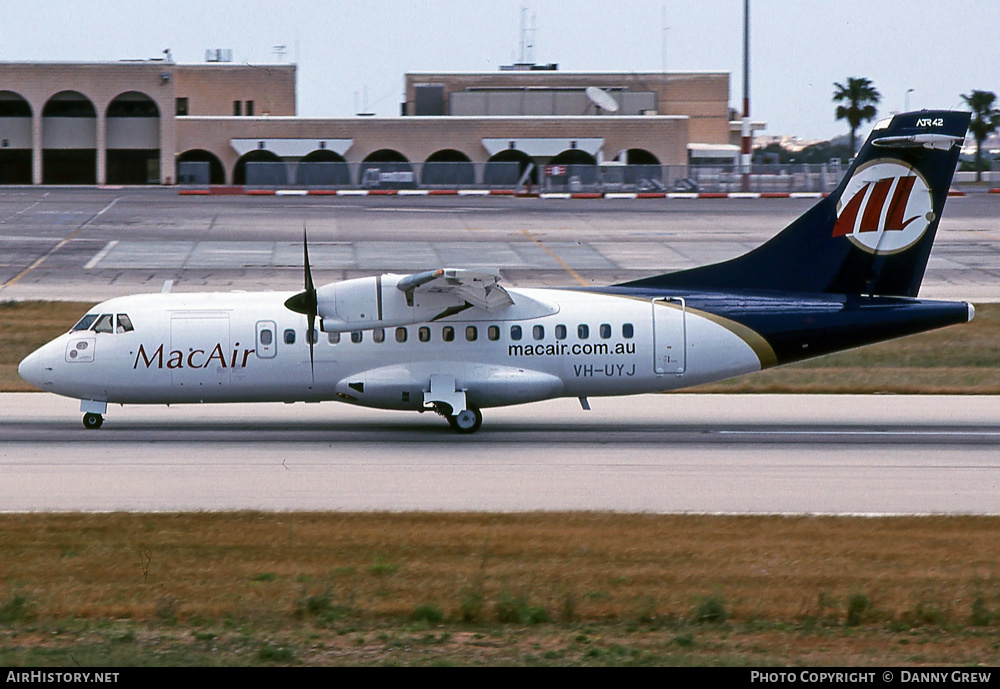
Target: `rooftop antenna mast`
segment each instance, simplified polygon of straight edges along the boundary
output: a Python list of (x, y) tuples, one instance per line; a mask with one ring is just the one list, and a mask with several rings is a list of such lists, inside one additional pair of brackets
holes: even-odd
[(752, 133), (750, 115), (750, 89), (749, 85), (750, 71), (750, 31), (749, 26), (750, 0), (744, 0), (743, 72), (743, 109), (741, 127), (741, 158), (740, 165), (742, 173), (742, 188), (744, 192), (750, 192), (750, 173), (752, 154)]
[(536, 27), (536, 15), (532, 12), (530, 27), (527, 21), (528, 8), (522, 5), (521, 9), (520, 28), (520, 41), (519, 64), (526, 64), (534, 62), (534, 54)]
[(670, 27), (667, 24), (667, 9), (665, 4), (661, 8), (661, 25), (661, 71), (666, 74), (667, 68), (667, 32)]

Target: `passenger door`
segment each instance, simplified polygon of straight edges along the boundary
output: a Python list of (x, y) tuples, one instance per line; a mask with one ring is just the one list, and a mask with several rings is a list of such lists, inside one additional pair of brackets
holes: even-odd
[(686, 371), (686, 304), (684, 298), (662, 298), (652, 300), (653, 344), (653, 360), (654, 372), (658, 375), (675, 374), (680, 375)]

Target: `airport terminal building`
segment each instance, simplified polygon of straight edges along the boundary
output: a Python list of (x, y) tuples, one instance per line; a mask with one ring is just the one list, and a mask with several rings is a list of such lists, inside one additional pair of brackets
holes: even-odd
[(296, 65), (246, 65), (210, 58), (204, 64), (176, 64), (168, 59), (93, 63), (0, 63), (0, 184), (254, 184), (249, 166), (261, 184), (350, 187), (514, 184), (519, 181), (538, 184), (545, 175), (566, 175), (566, 167), (686, 166), (691, 156), (707, 150), (724, 157), (738, 153), (738, 126), (729, 108), (729, 73), (567, 73), (550, 66), (518, 65), (519, 69), (489, 73), (407, 73), (399, 117), (303, 118), (296, 113)]

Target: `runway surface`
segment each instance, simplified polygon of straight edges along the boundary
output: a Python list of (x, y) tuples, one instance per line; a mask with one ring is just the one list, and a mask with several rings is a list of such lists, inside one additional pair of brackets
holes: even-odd
[(356, 510), (528, 511), (533, 510), (591, 510), (658, 513), (855, 514), (1000, 514), (1000, 408), (993, 397), (656, 395), (619, 399), (591, 399), (592, 411), (584, 412), (576, 400), (559, 400), (513, 408), (485, 410), (484, 427), (474, 436), (457, 436), (435, 415), (367, 410), (334, 403), (110, 408), (100, 431), (83, 430), (76, 402), (41, 393), (0, 395), (0, 479), (3, 511)]

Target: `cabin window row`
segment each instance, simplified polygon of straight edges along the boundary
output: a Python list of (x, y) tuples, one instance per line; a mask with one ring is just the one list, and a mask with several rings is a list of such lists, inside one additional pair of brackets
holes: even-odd
[[(364, 338), (364, 331), (353, 331), (349, 333), (327, 333), (328, 344), (334, 345), (340, 343), (342, 338), (349, 338), (352, 343), (361, 343)], [(444, 326), (440, 333), (441, 341), (454, 342), (460, 334), (453, 326)], [(521, 341), (526, 335), (524, 327), (516, 324), (510, 326), (509, 334), (511, 341)], [(397, 343), (405, 343), (410, 339), (410, 333), (408, 327), (396, 327), (394, 333), (394, 338)], [(428, 326), (419, 326), (416, 331), (417, 340), (428, 343), (432, 338), (432, 329)], [(479, 338), (479, 326), (465, 326), (464, 337), (467, 342), (476, 342)], [(530, 336), (537, 341), (544, 340), (546, 332), (544, 325), (539, 324), (530, 327)], [(596, 331), (600, 339), (611, 339), (614, 330), (610, 324), (601, 324)], [(486, 328), (487, 340), (498, 341), (501, 336), (501, 328), (497, 325), (491, 325)], [(584, 323), (576, 326), (577, 339), (586, 340), (590, 338), (590, 327)], [(385, 328), (377, 328), (370, 331), (372, 340), (377, 343), (385, 342), (386, 335)], [(569, 330), (567, 326), (561, 324), (554, 327), (554, 335), (557, 340), (567, 339)], [(621, 326), (621, 336), (625, 339), (632, 339), (634, 335), (634, 326), (630, 323), (626, 323)], [(293, 344), (295, 340), (295, 332), (289, 329), (285, 331), (285, 344)], [(315, 330), (312, 338), (312, 344), (316, 343), (317, 335)]]
[[(590, 326), (586, 324), (578, 324), (576, 328), (576, 335), (578, 340), (588, 340), (591, 334)], [(530, 331), (532, 339), (539, 341), (545, 339), (545, 325), (533, 325)], [(611, 324), (600, 324), (597, 330), (600, 339), (611, 339), (613, 332)], [(514, 341), (520, 341), (525, 337), (525, 333), (520, 325), (511, 325), (510, 330), (510, 338)], [(554, 327), (554, 335), (556, 340), (565, 340), (568, 336), (568, 329), (566, 325), (560, 324)], [(632, 339), (634, 335), (634, 326), (630, 323), (624, 323), (621, 328), (621, 334), (624, 339)]]

